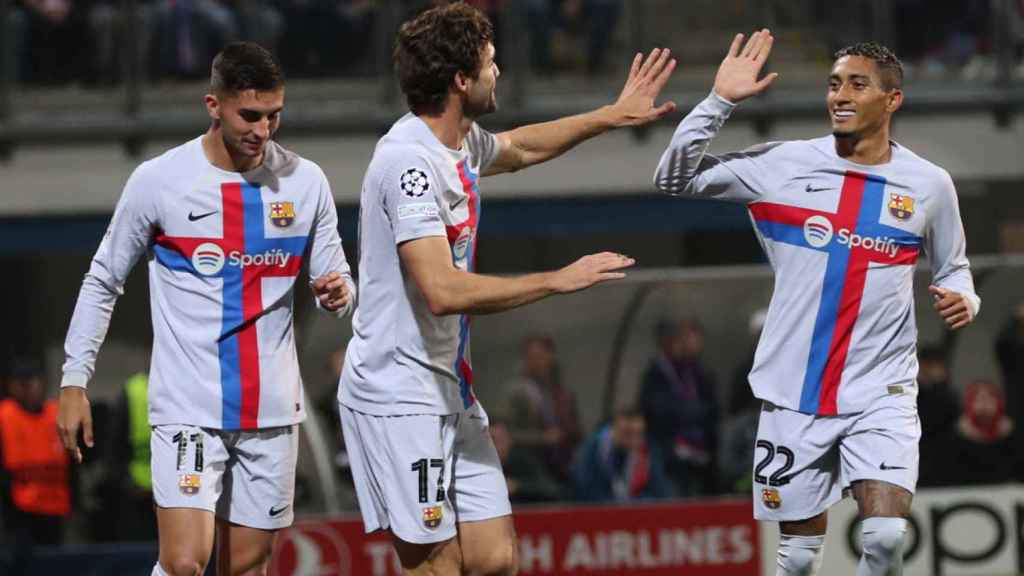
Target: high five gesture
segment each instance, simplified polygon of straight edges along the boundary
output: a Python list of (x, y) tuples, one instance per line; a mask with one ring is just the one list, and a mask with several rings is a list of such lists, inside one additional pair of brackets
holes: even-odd
[(670, 57), (670, 49), (655, 48), (644, 61), (642, 53), (637, 53), (634, 58), (628, 78), (618, 99), (613, 106), (617, 113), (616, 126), (625, 126), (642, 125), (657, 119), (673, 111), (676, 106), (673, 101), (666, 102), (659, 106), (654, 105), (655, 100), (675, 69), (676, 60)]
[(758, 95), (768, 88), (778, 77), (777, 73), (771, 73), (758, 81), (758, 77), (771, 51), (774, 39), (767, 28), (753, 33), (744, 45), (744, 34), (736, 34), (726, 57), (722, 62), (715, 77), (714, 90), (718, 95), (733, 103), (737, 103), (751, 96)]

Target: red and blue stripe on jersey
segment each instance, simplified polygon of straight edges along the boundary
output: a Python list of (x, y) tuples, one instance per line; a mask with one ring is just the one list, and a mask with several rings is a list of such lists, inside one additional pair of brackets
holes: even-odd
[[(471, 170), (467, 158), (457, 163), (456, 167), (464, 192), (467, 196), (468, 218), (460, 224), (446, 226), (447, 237), (453, 253), (453, 259), (456, 260), (457, 241), (464, 230), (468, 228), (471, 234), (466, 251), (466, 271), (473, 272), (475, 268), (476, 244), (480, 213), (480, 200), (478, 186), (478, 175)], [(469, 407), (476, 401), (472, 386), (473, 378), (473, 369), (465, 355), (470, 336), (470, 315), (462, 314), (459, 323), (459, 343), (453, 372), (458, 376), (460, 394), (465, 408)]]
[[(845, 174), (837, 213), (832, 213), (767, 202), (754, 202), (748, 207), (762, 236), (773, 241), (828, 253), (828, 260), (824, 277), (820, 302), (816, 315), (807, 367), (801, 393), (799, 411), (821, 415), (837, 415), (837, 397), (855, 325), (860, 312), (868, 268), (871, 263), (894, 265), (915, 265), (922, 245), (922, 238), (910, 232), (881, 223), (886, 180), (879, 176), (849, 171)], [(815, 216), (827, 218), (835, 231), (846, 230), (865, 238), (885, 238), (892, 241), (893, 254), (868, 247), (841, 244), (835, 234), (825, 246), (813, 247), (805, 237), (804, 226), (808, 219)]]
[[(158, 262), (169, 269), (186, 272), (201, 278), (222, 278), (222, 324), (218, 342), (222, 396), (222, 424), (224, 429), (258, 429), (261, 378), (259, 345), (256, 321), (264, 312), (262, 296), (262, 279), (266, 277), (296, 277), (301, 267), (308, 236), (266, 238), (264, 225), (267, 219), (259, 186), (247, 183), (226, 183), (221, 185), (223, 220), (223, 238), (193, 237), (170, 237), (161, 232), (155, 239), (154, 253)], [(193, 265), (192, 258), (196, 248), (205, 243), (216, 243), (223, 251), (225, 258), (223, 267), (214, 274), (201, 274)], [(268, 264), (230, 265), (230, 253), (254, 255), (268, 253), (273, 251), (289, 256), (284, 266), (274, 263)]]

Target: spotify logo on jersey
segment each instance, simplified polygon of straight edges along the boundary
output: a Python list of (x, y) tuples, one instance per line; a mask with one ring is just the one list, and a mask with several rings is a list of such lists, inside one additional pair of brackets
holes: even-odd
[(460, 233), (452, 245), (452, 250), (455, 263), (457, 268), (466, 269), (467, 261), (472, 243), (474, 231), (471, 227), (467, 226)]
[(820, 215), (816, 215), (809, 218), (804, 222), (803, 229), (804, 237), (808, 244), (815, 248), (820, 248), (826, 246), (831, 240), (833, 236), (833, 229), (831, 221), (825, 217)]
[(205, 243), (198, 246), (193, 253), (191, 261), (194, 268), (201, 274), (207, 276), (211, 276), (220, 272), (224, 265), (225, 259), (224, 253), (220, 246), (214, 243)]

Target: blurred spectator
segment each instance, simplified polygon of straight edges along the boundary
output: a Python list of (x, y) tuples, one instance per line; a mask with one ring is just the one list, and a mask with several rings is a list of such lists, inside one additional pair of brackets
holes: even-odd
[(1002, 380), (1005, 384), (1007, 401), (1006, 412), (1013, 421), (1020, 421), (1024, 416), (1024, 393), (1022, 389), (1024, 385), (1024, 303), (1020, 303), (999, 332), (996, 342), (996, 356), (1002, 372)]
[(65, 521), (71, 513), (72, 499), (68, 456), (59, 439), (56, 428), (57, 402), (45, 398), (46, 388), (41, 366), (34, 361), (18, 360), (13, 365), (7, 388), (9, 397), (0, 402), (0, 487), (2, 493), (5, 534), (3, 541), (9, 544), (12, 551), (13, 565), (0, 573), (23, 574), (34, 546), (59, 544), (63, 542)]
[(937, 75), (952, 70), (961, 70), (966, 78), (975, 78), (982, 74), (991, 74), (994, 70), (991, 58), (991, 3), (987, 1), (930, 2), (926, 0), (898, 0), (892, 3), (892, 19), (897, 53), (905, 62), (910, 73), (919, 68), (924, 75)]
[(767, 309), (762, 308), (755, 311), (750, 317), (748, 329), (751, 340), (748, 353), (734, 373), (729, 405), (728, 415), (722, 427), (722, 435), (719, 448), (718, 467), (719, 481), (724, 492), (748, 494), (752, 488), (752, 478), (750, 467), (754, 457), (754, 449), (759, 418), (761, 402), (754, 397), (747, 378), (753, 366), (755, 350), (767, 315)]
[(239, 38), (238, 26), (228, 6), (219, 0), (157, 0), (156, 9), (155, 50), (158, 69), (161, 76), (200, 78), (209, 73), (208, 65), (220, 47)]
[(586, 66), (588, 73), (598, 73), (604, 69), (607, 53), (622, 11), (622, 0), (523, 0), (527, 27), (530, 38), (530, 53), (532, 66), (535, 71), (544, 74), (555, 71), (553, 52), (553, 37), (556, 29), (581, 38), (586, 44)]
[(954, 431), (960, 414), (959, 400), (950, 383), (945, 354), (941, 348), (927, 346), (919, 348), (918, 357), (919, 366), (918, 379), (918, 411), (922, 432), (920, 443), (920, 467), (919, 484), (923, 486), (940, 484), (944, 475), (944, 468), (948, 466), (947, 441)]
[(222, 47), (233, 41), (246, 40), (255, 42), (274, 52), (284, 27), (280, 12), (266, 0), (158, 0), (156, 4), (156, 60), (162, 74), (187, 78), (202, 78), (209, 74), (209, 63)]
[[(341, 373), (344, 366), (347, 347), (343, 345), (328, 356), (321, 383), (307, 388), (313, 397), (314, 407), (326, 426), (335, 431), (340, 430), (340, 424), (337, 397)], [(344, 450), (343, 442), (339, 449)]]
[(648, 442), (644, 415), (636, 408), (630, 407), (618, 410), (614, 416), (612, 422), (601, 427), (583, 444), (577, 456), (574, 471), (576, 496), (580, 501), (597, 502), (617, 502), (647, 499), (659, 499), (671, 496), (671, 486), (665, 474), (663, 456), (656, 446)]
[[(283, 33), (285, 24), (281, 13), (274, 0), (229, 0), (228, 3), (233, 11), (238, 24), (240, 39), (256, 43), (266, 48), (272, 52), (277, 53), (279, 43)], [(343, 30), (338, 30), (337, 34), (344, 34)]]
[(555, 480), (547, 471), (547, 467), (537, 459), (533, 451), (523, 449), (515, 444), (506, 424), (500, 420), (490, 420), (489, 430), (501, 463), (506, 480), (510, 499), (513, 504), (544, 502), (553, 502), (567, 499), (569, 495), (560, 483)]
[(748, 324), (748, 332), (750, 339), (748, 346), (748, 351), (744, 359), (737, 367), (733, 374), (732, 387), (730, 391), (728, 414), (732, 416), (746, 413), (752, 410), (758, 414), (760, 409), (760, 403), (753, 395), (748, 378), (753, 366), (756, 349), (767, 315), (767, 308), (761, 308), (751, 314)]
[(285, 70), (290, 76), (311, 76), (316, 77), (336, 74), (371, 73), (374, 59), (374, 27), (376, 19), (376, 8), (374, 0), (278, 0), (277, 7), (282, 15), (283, 27), (280, 45), (280, 57)]
[(535, 451), (538, 459), (545, 463), (550, 473), (560, 482), (567, 485), (570, 481), (572, 458), (582, 436), (575, 393), (562, 383), (553, 339), (546, 335), (531, 335), (524, 340), (523, 347), (524, 378), (511, 388), (510, 394), (506, 401), (503, 417), (517, 446)]
[(150, 441), (150, 428), (148, 415), (148, 374), (137, 372), (126, 381), (122, 392), (109, 417), (110, 423), (104, 432), (102, 445), (104, 465), (103, 480), (98, 488), (99, 499), (102, 504), (101, 517), (96, 519), (97, 524), (102, 524), (103, 528), (96, 536), (105, 541), (157, 541), (157, 527), (152, 488)]
[(1003, 483), (1019, 478), (1022, 451), (1020, 442), (1015, 433), (1015, 423), (1006, 415), (1002, 388), (993, 382), (982, 380), (976, 380), (967, 386), (964, 398), (964, 409), (945, 452), (947, 483), (954, 485), (977, 485)]
[(21, 45), (18, 50), (17, 75), (24, 83), (37, 85), (54, 85), (83, 80), (87, 75), (88, 59), (79, 57), (84, 47), (88, 50), (87, 19), (89, 1), (85, 0), (18, 0), (17, 5), (21, 8), (14, 22), (20, 29), (16, 34), (16, 42)]
[(347, 347), (343, 345), (328, 356), (321, 382), (314, 386), (307, 386), (306, 391), (311, 398), (312, 409), (321, 425), (322, 435), (330, 453), (333, 473), (337, 482), (338, 498), (343, 510), (358, 510), (354, 486), (350, 469), (350, 462), (343, 439), (337, 397), (340, 378), (345, 362)]
[(7, 20), (1, 24), (6, 26), (3, 37), (3, 49), (12, 51), (8, 61), (14, 67), (9, 71), (4, 71), (18, 80), (23, 80), (24, 69), (27, 65), (26, 44), (28, 31), (27, 26), (27, 17), (25, 11), (17, 2), (8, 5)]
[[(156, 0), (136, 0), (137, 11), (130, 22), (124, 4), (119, 0), (95, 0), (89, 12), (88, 19), (89, 34), (93, 47), (92, 76), (89, 82), (101, 85), (110, 85), (115, 83), (121, 78), (126, 58), (134, 58), (132, 64), (143, 76), (149, 65), (147, 58), (152, 52), (153, 35), (156, 24)], [(134, 45), (126, 45), (127, 39), (126, 33), (130, 26)]]
[(1024, 0), (1016, 0), (1011, 7), (1009, 17), (1011, 41), (1015, 55), (1017, 64), (1013, 75), (1019, 80), (1024, 80)]
[(647, 421), (652, 439), (667, 454), (667, 469), (682, 497), (712, 493), (716, 490), (716, 464), (718, 407), (713, 376), (704, 367), (700, 359), (704, 346), (703, 326), (695, 319), (687, 319), (677, 323), (665, 321), (658, 323), (656, 331), (659, 353), (651, 362), (644, 375), (640, 393), (640, 405)]

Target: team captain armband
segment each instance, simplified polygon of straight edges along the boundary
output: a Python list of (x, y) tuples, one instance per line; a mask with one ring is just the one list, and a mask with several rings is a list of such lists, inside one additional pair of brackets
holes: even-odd
[(426, 203), (417, 203), (403, 204), (398, 207), (398, 218), (401, 220), (420, 217), (438, 217), (438, 208), (436, 204), (432, 202)]

